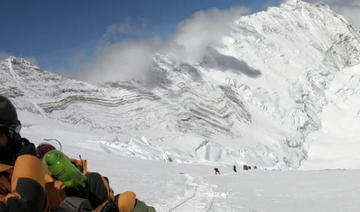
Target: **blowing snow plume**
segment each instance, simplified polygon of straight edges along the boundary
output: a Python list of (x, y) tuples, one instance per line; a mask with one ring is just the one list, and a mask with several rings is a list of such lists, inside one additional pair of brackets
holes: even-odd
[(244, 14), (246, 14), (250, 11), (248, 9), (241, 7), (235, 7), (228, 10), (222, 11), (217, 9), (213, 9), (206, 11), (200, 11), (194, 14), (192, 18), (184, 21), (179, 24), (176, 34), (172, 37), (172, 42), (177, 48), (173, 52), (176, 59), (189, 63), (195, 63), (201, 61), (205, 55), (209, 47), (217, 46), (223, 35), (227, 34), (231, 31), (230, 25), (232, 21)]
[(154, 55), (155, 45), (156, 41), (143, 41), (139, 42), (133, 41), (126, 41), (128, 42), (123, 42), (109, 45), (100, 50), (97, 55), (93, 60), (87, 67), (86, 73), (86, 80), (96, 82), (114, 81), (119, 80), (124, 81), (134, 79), (141, 79), (150, 66), (152, 61), (153, 53)]
[(216, 47), (222, 36), (226, 34), (230, 31), (230, 24), (236, 18), (249, 12), (248, 8), (238, 7), (234, 7), (228, 10), (213, 9), (206, 11), (200, 11), (195, 13), (190, 19), (182, 21), (178, 26), (175, 34), (166, 40), (157, 38), (139, 41), (124, 41), (110, 44), (100, 48), (92, 62), (85, 66), (85, 80), (95, 82), (118, 81), (124, 81), (133, 79), (142, 80), (149, 75), (148, 72), (151, 68), (152, 61), (155, 54), (158, 53), (165, 55), (179, 62), (192, 64), (201, 62), (206, 54), (209, 47)]

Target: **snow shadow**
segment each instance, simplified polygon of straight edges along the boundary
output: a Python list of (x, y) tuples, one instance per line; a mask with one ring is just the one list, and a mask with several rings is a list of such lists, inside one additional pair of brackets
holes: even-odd
[(222, 70), (226, 70), (231, 71), (236, 73), (240, 73), (244, 74), (249, 77), (255, 78), (261, 75), (260, 71), (251, 67), (244, 61), (236, 58), (232, 56), (224, 55), (220, 53), (215, 49), (209, 47), (203, 59), (202, 65), (211, 68), (216, 68)]

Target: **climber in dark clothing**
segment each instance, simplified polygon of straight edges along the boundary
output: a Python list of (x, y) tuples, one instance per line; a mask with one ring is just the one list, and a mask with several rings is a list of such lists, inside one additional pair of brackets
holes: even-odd
[(6, 97), (0, 96), (0, 212), (40, 212), (45, 210), (46, 204), (46, 197), (44, 176), (46, 172), (42, 163), (35, 155), (36, 154), (35, 145), (24, 138), (20, 137), (19, 133), (21, 125), (17, 118), (17, 114), (15, 109), (11, 102)]
[(220, 175), (221, 174), (218, 168), (214, 168), (215, 174), (215, 175), (218, 174)]

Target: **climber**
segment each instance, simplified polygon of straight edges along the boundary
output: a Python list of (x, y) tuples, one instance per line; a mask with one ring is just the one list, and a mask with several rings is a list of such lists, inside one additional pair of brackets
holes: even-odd
[(119, 211), (124, 212), (155, 212), (155, 208), (147, 206), (144, 202), (137, 199), (135, 193), (128, 191), (115, 196), (109, 185), (108, 179), (97, 173), (92, 172), (88, 172), (86, 160), (71, 160), (87, 178), (83, 189), (78, 189), (68, 188), (60, 181), (49, 175), (43, 163), (39, 158), (43, 157), (45, 153), (56, 148), (40, 145), (35, 150), (35, 145), (19, 135), (21, 126), (15, 108), (8, 98), (0, 95), (0, 212), (13, 212), (17, 211), (26, 212), (57, 211), (80, 211), (81, 207), (85, 207), (90, 210), (105, 212)]
[(46, 173), (43, 164), (36, 156), (35, 145), (26, 139), (21, 137), (19, 133), (20, 131), (21, 125), (18, 120), (16, 110), (10, 101), (5, 96), (0, 96), (0, 212), (16, 212), (20, 211), (31, 212), (40, 212), (45, 210), (46, 204), (45, 182), (44, 177)]

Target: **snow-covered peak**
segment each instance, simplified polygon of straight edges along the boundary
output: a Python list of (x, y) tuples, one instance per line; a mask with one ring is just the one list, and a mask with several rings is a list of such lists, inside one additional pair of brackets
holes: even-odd
[(10, 56), (9, 58), (5, 59), (5, 63), (7, 63), (9, 67), (9, 68), (15, 65), (18, 66), (22, 67), (24, 69), (33, 69), (38, 70), (39, 68), (38, 66), (24, 58), (18, 58), (14, 56)]
[(289, 0), (285, 1), (284, 3), (282, 3), (280, 7), (284, 7), (289, 6), (298, 8), (299, 7), (303, 7), (309, 5), (309, 4), (301, 0)]
[[(316, 10), (321, 9), (321, 10), (330, 12), (334, 14), (336, 14), (335, 12), (331, 10), (331, 7), (327, 4), (323, 2), (320, 1), (320, 2), (311, 3), (300, 0), (287, 0), (281, 4), (279, 8), (285, 10), (289, 10), (293, 11), (298, 10)], [(272, 7), (275, 8), (277, 7)]]

